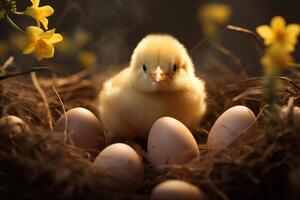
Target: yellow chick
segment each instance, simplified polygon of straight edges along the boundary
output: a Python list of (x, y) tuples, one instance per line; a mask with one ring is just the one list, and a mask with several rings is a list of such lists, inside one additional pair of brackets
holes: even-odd
[(138, 137), (147, 138), (150, 128), (157, 119), (164, 116), (169, 116), (177, 119), (183, 123), (190, 129), (197, 125), (203, 116), (206, 109), (206, 104), (205, 100), (206, 96), (204, 82), (196, 77), (193, 63), (184, 46), (176, 39), (170, 35), (158, 34), (151, 34), (142, 39), (134, 50), (129, 67), (126, 68), (105, 82), (99, 96), (99, 107), (100, 117), (106, 131), (106, 137), (108, 142), (113, 142), (122, 140), (133, 139)]

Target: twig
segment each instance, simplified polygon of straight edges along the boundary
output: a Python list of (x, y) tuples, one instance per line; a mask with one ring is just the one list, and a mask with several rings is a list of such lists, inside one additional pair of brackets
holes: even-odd
[(31, 74), (31, 78), (34, 85), (37, 90), (41, 96), (43, 100), (44, 104), (45, 108), (46, 106), (48, 120), (49, 126), (52, 131), (53, 128), (53, 122), (51, 112), (49, 105), (49, 103), (47, 97), (45, 93), (41, 87), (39, 83), (38, 79), (35, 72), (32, 72)]
[(82, 10), (82, 9), (79, 3), (75, 2), (73, 1), (75, 0), (68, 0), (66, 4), (65, 4), (66, 6), (62, 9), (64, 10), (60, 13), (62, 13), (58, 19), (56, 20), (55, 24), (56, 26), (54, 27), (60, 27), (65, 19), (66, 19), (66, 17), (69, 13), (69, 12), (73, 10), (78, 11), (76, 12), (80, 15), (78, 16), (84, 16), (85, 14)]
[(274, 163), (270, 163), (262, 170), (262, 174), (266, 174), (266, 173), (274, 168), (279, 167), (285, 165), (288, 161), (287, 162), (287, 157), (284, 157), (282, 160)]
[(4, 63), (1, 68), (3, 69), (1, 69), (4, 74), (5, 74), (5, 70), (11, 65), (12, 65), (14, 61), (14, 57), (12, 56), (10, 56)]
[[(260, 81), (264, 79), (266, 77), (252, 77), (250, 78), (245, 79), (241, 80), (240, 79), (237, 83), (231, 84), (229, 84), (228, 87), (231, 87), (235, 85), (238, 85), (245, 82), (256, 81)], [(276, 77), (277, 79), (288, 82), (289, 83), (295, 87), (299, 92), (300, 90), (300, 86), (299, 86), (292, 80), (286, 77)]]
[(299, 91), (300, 91), (300, 87), (293, 81), (290, 79), (286, 77), (278, 77), (278, 79), (283, 80), (291, 84)]
[(260, 111), (256, 117), (255, 121), (252, 122), (247, 128), (243, 130), (241, 135), (243, 135), (250, 130), (253, 126), (253, 124), (254, 126), (263, 114), (265, 110), (270, 106), (268, 105), (264, 105), (263, 108), (260, 109)]
[(240, 80), (233, 84), (228, 84), (227, 87), (232, 87), (236, 85), (240, 85), (241, 83), (255, 81), (260, 81), (265, 77), (253, 77), (249, 78)]
[(208, 41), (208, 37), (206, 37), (204, 38), (193, 47), (189, 52), (191, 54), (192, 54), (200, 47), (205, 43)]
[(234, 72), (227, 67), (223, 62), (218, 59), (214, 57), (211, 57), (210, 59), (211, 65), (215, 67), (217, 71), (222, 72), (227, 75), (230, 76), (234, 77), (235, 76)]
[(226, 28), (229, 30), (238, 32), (247, 34), (251, 36), (258, 42), (259, 46), (263, 49), (267, 48), (266, 47), (263, 41), (259, 35), (253, 31), (248, 29), (236, 26), (231, 25), (227, 25)]
[(209, 177), (207, 177), (207, 181), (213, 191), (220, 197), (224, 200), (230, 200), (227, 195), (216, 186)]
[(68, 140), (67, 130), (68, 124), (68, 119), (66, 113), (65, 107), (62, 101), (62, 99), (61, 99), (57, 90), (54, 86), (53, 84), (52, 87), (54, 91), (57, 96), (62, 107), (65, 118), (65, 122), (64, 133), (64, 141), (67, 142)]
[(232, 52), (228, 49), (214, 42), (210, 42), (211, 45), (218, 51), (226, 56), (231, 59), (234, 64), (238, 67), (243, 70), (243, 67), (241, 66), (241, 62), (239, 58)]
[(0, 77), (0, 81), (3, 80), (14, 77), (28, 74), (34, 72), (39, 71), (46, 70), (50, 69), (47, 67), (37, 67), (23, 72), (15, 73), (8, 74), (1, 76)]
[(290, 94), (294, 96), (296, 96), (300, 95), (300, 93), (297, 93), (292, 91), (288, 88), (285, 88), (285, 91)]
[(246, 90), (246, 91), (242, 93), (237, 96), (236, 96), (233, 98), (232, 99), (233, 102), (235, 102), (249, 95), (258, 95), (263, 93), (261, 89), (255, 89), (251, 90)]
[(290, 97), (288, 101), (287, 108), (288, 112), (287, 115), (287, 119), (288, 125), (292, 126), (294, 122), (293, 118), (294, 112), (294, 97)]

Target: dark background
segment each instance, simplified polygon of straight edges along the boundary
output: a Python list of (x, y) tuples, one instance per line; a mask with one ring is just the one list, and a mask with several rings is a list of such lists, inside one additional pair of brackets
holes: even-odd
[[(198, 44), (204, 37), (201, 30), (201, 26), (197, 18), (198, 8), (203, 4), (209, 2), (220, 2), (225, 3), (231, 6), (234, 11), (229, 24), (237, 25), (255, 30), (255, 27), (262, 24), (269, 24), (272, 17), (276, 15), (280, 15), (284, 17), (288, 23), (300, 23), (300, 4), (298, 0), (287, 0), (283, 1), (267, 0), (244, 0), (212, 1), (190, 0), (117, 0), (70, 0), (60, 1), (41, 0), (41, 5), (49, 4), (55, 8), (55, 14), (49, 18), (50, 22), (49, 27), (56, 27), (57, 31), (66, 34), (71, 34), (79, 27), (92, 32), (93, 38), (89, 46), (97, 55), (99, 59), (98, 69), (104, 69), (108, 66), (113, 66), (123, 63), (127, 63), (134, 48), (138, 42), (146, 35), (150, 33), (168, 33), (173, 35), (179, 39), (186, 47), (189, 50)], [(221, 44), (230, 50), (240, 58), (243, 66), (248, 70), (252, 72), (259, 72), (259, 53), (257, 44), (252, 38), (243, 34), (232, 32), (224, 29)], [(208, 63), (205, 62), (207, 52), (211, 52), (211, 48), (204, 44), (195, 52), (191, 55), (199, 69)], [(0, 22), (1, 39), (5, 39), (12, 30), (6, 23)], [(25, 27), (28, 21), (16, 17), (15, 19), (20, 25)], [(25, 1), (17, 1), (20, 9), (31, 4)], [(54, 61), (62, 64), (70, 62), (61, 58)], [(296, 59), (299, 59), (299, 50), (294, 55)], [(235, 67), (224, 58), (224, 62)]]

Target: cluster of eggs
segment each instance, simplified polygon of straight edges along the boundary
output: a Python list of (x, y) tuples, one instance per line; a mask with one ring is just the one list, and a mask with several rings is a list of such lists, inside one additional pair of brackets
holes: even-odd
[[(59, 134), (72, 144), (87, 151), (95, 158), (92, 165), (94, 167), (104, 171), (111, 172), (111, 177), (120, 184), (127, 185), (133, 190), (137, 190), (142, 185), (144, 177), (144, 168), (142, 155), (156, 168), (167, 165), (177, 165), (189, 163), (200, 156), (198, 145), (189, 129), (179, 121), (170, 117), (163, 117), (157, 120), (153, 125), (148, 135), (147, 152), (140, 153), (138, 148), (133, 148), (125, 143), (117, 143), (107, 146), (103, 130), (99, 121), (95, 115), (87, 109), (81, 108), (74, 108), (62, 115), (54, 125), (53, 132)], [(235, 106), (225, 111), (215, 122), (209, 133), (207, 143), (207, 151), (213, 151), (223, 149), (228, 147), (236, 142), (253, 136), (246, 133), (257, 128), (256, 121), (256, 117), (250, 109), (244, 106)], [(187, 199), (205, 199), (204, 193), (197, 187), (190, 183), (179, 180), (167, 180), (157, 185), (153, 190), (150, 196), (152, 200)], [(15, 134), (19, 134), (23, 132), (31, 133), (30, 129), (23, 120), (14, 116), (5, 116), (0, 119), (0, 128), (5, 127), (8, 132)], [(287, 119), (287, 108), (282, 108), (280, 116)], [(296, 107), (293, 109), (295, 117), (300, 116), (300, 108)]]
[[(184, 124), (174, 118), (168, 117), (163, 117), (157, 120), (152, 126), (148, 135), (147, 148), (147, 152), (140, 152), (141, 150), (123, 143), (117, 143), (106, 146), (105, 138), (100, 123), (94, 114), (83, 108), (75, 108), (70, 110), (57, 121), (54, 127), (54, 132), (62, 133), (66, 132), (69, 140), (75, 145), (86, 150), (95, 156), (92, 166), (102, 171), (108, 172), (112, 179), (119, 184), (126, 185), (133, 190), (137, 190), (142, 185), (144, 177), (144, 168), (142, 154), (146, 159), (150, 163), (155, 167), (158, 168), (168, 165), (179, 165), (188, 163), (200, 156), (198, 145), (192, 134)], [(256, 118), (250, 109), (243, 106), (236, 106), (229, 109), (222, 114), (215, 123), (210, 132), (207, 144), (208, 150), (216, 150), (228, 147), (230, 145), (241, 136), (242, 132), (247, 129), (255, 126)], [(167, 180), (157, 185), (153, 190), (151, 194), (151, 199), (163, 200), (164, 199), (205, 199), (204, 193), (197, 187), (190, 183), (179, 180)]]
[[(76, 146), (85, 150), (95, 156), (92, 166), (109, 175), (111, 179), (119, 185), (125, 185), (135, 192), (143, 184), (144, 176), (144, 166), (141, 154), (145, 155), (150, 163), (155, 167), (171, 164), (184, 164), (190, 162), (191, 160), (199, 157), (199, 153), (198, 146), (192, 134), (184, 124), (173, 118), (169, 117), (163, 117), (157, 120), (153, 125), (149, 133), (148, 142), (148, 148), (146, 153), (142, 150), (136, 147), (132, 147), (123, 143), (116, 143), (106, 146), (105, 137), (100, 123), (94, 114), (86, 109), (82, 108), (74, 108), (62, 115), (55, 124), (53, 131), (55, 133), (59, 133)], [(176, 180), (170, 180), (159, 184), (155, 187), (151, 195), (151, 199), (203, 199), (204, 194), (195, 186), (187, 182)]]

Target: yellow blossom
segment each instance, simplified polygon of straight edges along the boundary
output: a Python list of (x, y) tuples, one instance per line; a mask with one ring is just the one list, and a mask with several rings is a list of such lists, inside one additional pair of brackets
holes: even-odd
[(0, 53), (1, 57), (3, 54), (3, 56), (6, 55), (6, 54), (9, 50), (9, 46), (7, 42), (4, 40), (0, 40)]
[(279, 16), (275, 16), (271, 21), (271, 25), (262, 25), (257, 27), (256, 30), (257, 32), (264, 40), (265, 45), (269, 46), (270, 45), (277, 43), (282, 45), (282, 48), (284, 48), (288, 51), (291, 52), (295, 50), (295, 46), (297, 43), (297, 36), (299, 35), (300, 31), (300, 25), (298, 24), (290, 24), (286, 26), (286, 23), (283, 17)]
[(34, 53), (39, 61), (43, 58), (48, 58), (53, 57), (55, 49), (54, 48), (53, 44), (60, 42), (64, 38), (59, 34), (55, 33), (55, 29), (50, 30), (45, 32), (40, 28), (35, 26), (28, 26), (26, 30), (29, 40), (27, 47), (23, 50), (23, 54), (27, 54)]
[(94, 52), (88, 51), (82, 51), (78, 53), (78, 60), (80, 63), (84, 68), (88, 68), (95, 67), (97, 63), (97, 57)]
[(26, 47), (27, 40), (27, 36), (24, 34), (16, 33), (9, 36), (9, 42), (12, 48), (12, 49), (16, 50), (20, 50), (24, 49), (25, 45)]
[(75, 34), (74, 39), (76, 43), (79, 47), (83, 46), (89, 42), (92, 38), (91, 34), (88, 32), (82, 29), (80, 29), (76, 31)]
[(5, 11), (4, 10), (0, 10), (0, 19), (4, 18), (5, 16)]
[(72, 40), (69, 36), (65, 35), (64, 34), (64, 38), (62, 42), (58, 43), (56, 47), (58, 48), (56, 49), (62, 53), (67, 54), (68, 54), (72, 53), (74, 50), (74, 45)]
[(45, 29), (48, 29), (48, 20), (49, 19), (45, 18), (51, 16), (54, 12), (53, 8), (52, 7), (47, 5), (45, 6), (39, 7), (40, 0), (31, 0), (32, 4), (32, 6), (26, 8), (25, 13), (33, 18), (37, 21), (38, 27), (40, 27), (40, 24), (41, 22)]
[(218, 26), (223, 25), (229, 20), (231, 13), (231, 7), (225, 4), (219, 3), (208, 3), (201, 7), (199, 10), (198, 18), (202, 24), (204, 33), (209, 36), (214, 36), (217, 32), (217, 30)]
[(282, 46), (278, 44), (277, 44), (269, 47), (266, 51), (264, 55), (261, 59), (261, 63), (264, 67), (265, 74), (268, 76), (272, 76), (277, 75), (279, 74), (281, 69), (286, 69), (292, 66), (293, 62), (293, 58), (289, 52), (288, 53), (287, 49), (282, 48)]

